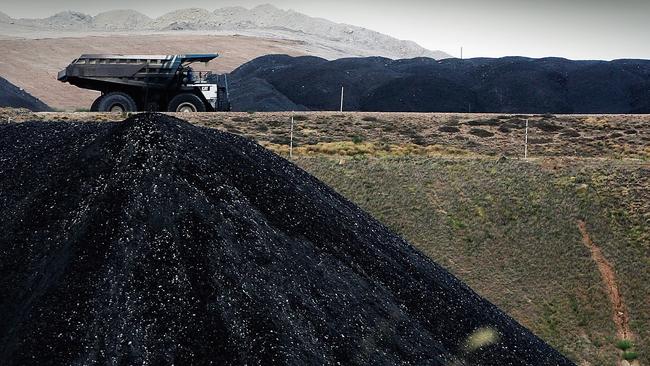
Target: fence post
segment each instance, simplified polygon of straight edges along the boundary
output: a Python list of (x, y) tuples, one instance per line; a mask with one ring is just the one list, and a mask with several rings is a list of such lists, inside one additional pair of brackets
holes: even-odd
[(527, 159), (528, 155), (528, 146), (527, 148), (528, 142), (528, 135), (529, 119), (526, 119), (525, 136), (525, 157), (523, 158)]
[(293, 142), (293, 138), (294, 120), (294, 112), (292, 112), (291, 118), (290, 137), (290, 149), (289, 154), (290, 158), (292, 158)]
[(341, 90), (341, 99), (340, 108), (340, 112), (343, 112), (343, 108), (344, 94), (344, 88), (342, 85)]

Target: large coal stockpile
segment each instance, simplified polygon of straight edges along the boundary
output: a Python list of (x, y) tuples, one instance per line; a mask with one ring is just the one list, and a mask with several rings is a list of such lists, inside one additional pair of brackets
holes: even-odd
[(321, 110), (339, 111), (341, 87), (345, 88), (343, 109), (349, 111), (408, 112), (444, 112), (533, 113), (650, 113), (650, 60), (578, 61), (556, 58), (535, 59), (518, 57), (434, 60), (430, 58), (395, 60), (380, 57), (348, 58), (330, 61), (312, 56), (292, 57), (284, 55), (266, 55), (253, 60), (234, 70), (230, 77), (232, 107), (238, 111)]
[(0, 124), (0, 314), (0, 365), (245, 365), (265, 364), (464, 365), (568, 365), (572, 363), (346, 199), (300, 169), (247, 139), (210, 129), (200, 128), (162, 114), (141, 114), (120, 123), (46, 123)]

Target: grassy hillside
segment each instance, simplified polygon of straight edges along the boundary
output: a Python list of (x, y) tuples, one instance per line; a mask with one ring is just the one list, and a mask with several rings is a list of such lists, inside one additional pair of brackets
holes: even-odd
[(614, 267), (631, 319), (631, 329), (635, 334), (637, 350), (647, 363), (650, 334), (650, 284), (650, 235), (647, 230), (650, 212), (644, 198), (650, 196), (650, 166), (629, 162), (573, 161), (532, 161), (437, 157), (433, 158), (408, 156), (399, 158), (358, 158), (343, 161), (324, 157), (298, 157), (296, 163), (321, 179), (372, 214), (469, 284), (474, 289), (507, 312), (575, 361), (587, 361), (593, 365), (613, 365), (619, 357), (615, 344), (617, 337), (612, 315), (612, 306), (597, 268), (581, 238), (577, 225), (578, 220), (585, 220), (591, 237)]

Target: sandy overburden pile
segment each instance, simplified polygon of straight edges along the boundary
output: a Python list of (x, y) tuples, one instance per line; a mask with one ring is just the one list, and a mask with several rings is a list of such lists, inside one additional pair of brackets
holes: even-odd
[(167, 116), (152, 114), (135, 116), (121, 123), (44, 123), (0, 124), (0, 264), (0, 365), (79, 364), (216, 364), (395, 364), (570, 365), (569, 361), (343, 197), (295, 166), (244, 138), (195, 126)]

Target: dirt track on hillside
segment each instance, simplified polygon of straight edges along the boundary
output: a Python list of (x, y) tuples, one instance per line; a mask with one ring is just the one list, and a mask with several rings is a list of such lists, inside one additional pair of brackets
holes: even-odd
[(604, 256), (601, 250), (591, 239), (587, 230), (586, 224), (583, 220), (578, 220), (578, 227), (582, 236), (583, 243), (591, 252), (592, 258), (596, 263), (610, 298), (613, 310), (613, 319), (616, 325), (617, 331), (617, 335), (619, 339), (632, 339), (632, 333), (629, 324), (629, 314), (625, 305), (623, 297), (618, 286), (614, 269), (610, 262)]

